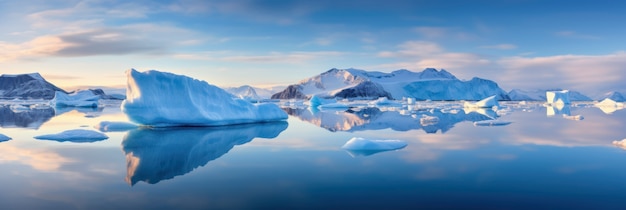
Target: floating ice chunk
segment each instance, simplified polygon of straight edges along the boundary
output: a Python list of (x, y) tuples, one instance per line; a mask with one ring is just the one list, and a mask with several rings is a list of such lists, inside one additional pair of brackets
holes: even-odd
[(0, 142), (11, 140), (11, 138), (5, 135), (1, 134), (0, 135)]
[(317, 95), (313, 95), (309, 101), (311, 107), (316, 107), (324, 104), (328, 104), (337, 103), (337, 100), (335, 99), (326, 99), (321, 97)]
[(499, 107), (499, 104), (496, 98), (496, 95), (494, 95), (483, 99), (479, 101), (474, 103), (470, 102), (466, 102), (464, 103), (464, 107), (471, 108), (490, 108), (496, 106), (494, 107)]
[(351, 139), (342, 146), (342, 149), (349, 151), (353, 156), (356, 155), (366, 156), (381, 152), (393, 150), (398, 150), (403, 148), (407, 146), (407, 142), (400, 140), (371, 140), (358, 137), (354, 137)]
[(370, 105), (381, 106), (388, 106), (401, 107), (402, 105), (403, 104), (393, 101), (390, 100), (385, 97), (380, 97), (380, 98), (374, 101), (369, 102)]
[(422, 117), (420, 119), (420, 124), (423, 126), (434, 125), (438, 123), (439, 122), (439, 118), (435, 116), (422, 115)]
[(128, 116), (130, 120), (139, 124), (158, 127), (175, 126), (215, 126), (261, 122), (278, 121), (287, 119), (287, 114), (276, 105), (269, 103), (253, 104), (244, 100), (236, 98), (222, 89), (203, 81), (180, 75), (152, 70), (141, 73), (132, 69), (127, 71), (127, 99), (121, 103), (122, 111)]
[(477, 126), (502, 126), (507, 125), (512, 123), (507, 121), (493, 120), (484, 120), (482, 121), (478, 121), (474, 122), (474, 125)]
[(546, 91), (546, 99), (548, 104), (570, 104), (569, 94), (569, 90), (563, 90), (561, 91)]
[(612, 144), (626, 150), (626, 139), (624, 139), (620, 141), (613, 141)]
[(616, 111), (619, 110), (624, 109), (625, 107), (623, 102), (617, 102), (609, 98), (607, 98), (601, 101), (593, 105), (595, 106), (602, 110), (603, 112), (607, 114), (611, 114)]
[(88, 90), (83, 90), (69, 95), (59, 91), (55, 91), (55, 97), (51, 100), (51, 104), (58, 107), (97, 107), (99, 103), (98, 101), (101, 97)]
[(98, 124), (99, 125), (93, 126), (97, 129), (103, 132), (109, 132), (124, 131), (131, 130), (139, 127), (138, 126), (138, 125), (132, 123), (126, 122), (117, 122), (107, 121), (103, 121)]
[(323, 109), (345, 109), (349, 108), (349, 106), (345, 104), (339, 103), (331, 103), (327, 104), (323, 104), (318, 106), (318, 108)]
[(581, 115), (563, 115), (563, 118), (571, 120), (582, 120), (585, 118)]
[(14, 104), (10, 105), (11, 112), (12, 110), (14, 113), (25, 112), (30, 110), (30, 108), (21, 104)]
[(36, 136), (33, 138), (47, 140), (52, 140), (62, 142), (66, 141), (75, 142), (91, 142), (108, 139), (108, 136), (102, 133), (95, 131), (91, 130), (77, 129), (72, 130), (68, 130), (57, 134), (52, 134)]

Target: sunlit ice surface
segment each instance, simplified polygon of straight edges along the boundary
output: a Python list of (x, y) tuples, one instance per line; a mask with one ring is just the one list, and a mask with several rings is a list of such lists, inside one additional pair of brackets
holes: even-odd
[[(215, 127), (152, 129), (141, 127), (125, 131), (105, 132), (109, 139), (90, 142), (62, 142), (33, 139), (37, 135), (51, 134), (73, 129), (98, 130), (93, 127), (104, 121), (129, 122), (119, 108), (119, 101), (109, 101), (101, 108), (60, 109), (36, 105), (32, 102), (2, 102), (0, 108), (0, 133), (13, 138), (0, 143), (0, 181), (2, 194), (0, 198), (3, 208), (12, 209), (297, 209), (305, 208), (324, 209), (368, 208), (385, 209), (475, 208), (480, 209), (620, 209), (624, 207), (622, 195), (626, 192), (626, 169), (622, 163), (626, 156), (626, 151), (611, 142), (626, 139), (626, 110), (617, 110), (607, 114), (591, 104), (576, 103), (562, 107), (547, 106), (542, 103), (501, 102), (502, 107), (495, 109), (464, 109), (462, 102), (424, 102), (398, 107), (371, 106), (366, 102), (353, 104), (346, 109), (311, 109), (305, 106), (282, 107), (291, 117), (285, 122)], [(396, 150), (355, 154), (340, 148), (353, 137), (369, 139), (393, 139), (405, 141), (407, 146)], [(475, 126), (474, 122), (497, 120), (512, 123), (501, 126)], [(574, 121), (572, 116), (585, 116)], [(28, 108), (10, 107), (17, 104)]]

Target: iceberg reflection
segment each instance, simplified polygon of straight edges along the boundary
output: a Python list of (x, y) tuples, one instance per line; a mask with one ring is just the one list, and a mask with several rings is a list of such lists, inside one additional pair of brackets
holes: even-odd
[(19, 110), (13, 109), (9, 106), (0, 105), (0, 127), (5, 128), (13, 128), (18, 127), (23, 128), (38, 129), (43, 124), (48, 121), (55, 116), (55, 110), (50, 107), (45, 107), (33, 109), (28, 108), (23, 110)]
[(289, 126), (287, 122), (274, 122), (272, 123), (250, 124), (214, 127), (184, 127), (157, 129), (150, 129), (142, 128), (130, 131), (123, 139), (122, 146), (126, 157), (127, 167), (127, 173), (126, 182), (133, 185), (140, 181), (155, 184), (162, 180), (172, 179), (177, 176), (186, 174), (198, 167), (203, 166), (207, 163), (218, 158), (227, 153), (235, 146), (245, 144), (256, 138), (275, 138)]
[(435, 133), (439, 130), (444, 133), (453, 128), (456, 123), (467, 121), (472, 122), (486, 120), (492, 120), (498, 117), (496, 113), (490, 109), (478, 109), (468, 110), (460, 109), (452, 111), (444, 109), (403, 110), (394, 110), (384, 111), (376, 107), (366, 107), (362, 108), (352, 108), (345, 111), (332, 111), (301, 109), (283, 108), (288, 114), (331, 131), (346, 131), (350, 132), (357, 131), (372, 130), (391, 129), (397, 131), (404, 131), (421, 129), (428, 133)]

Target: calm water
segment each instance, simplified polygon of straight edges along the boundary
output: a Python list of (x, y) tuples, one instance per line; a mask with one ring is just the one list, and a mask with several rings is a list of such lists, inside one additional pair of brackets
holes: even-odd
[[(0, 105), (0, 132), (14, 139), (0, 144), (0, 209), (356, 209), (433, 209), (626, 209), (626, 150), (612, 145), (612, 141), (626, 138), (626, 109), (608, 114), (588, 104), (579, 104), (561, 109), (547, 108), (539, 104), (521, 105), (510, 103), (502, 110), (464, 110), (456, 103), (423, 103), (410, 109), (364, 107), (347, 110), (313, 110), (297, 108), (284, 108), (291, 115), (287, 122), (245, 125), (214, 128), (141, 129), (119, 132), (106, 132), (110, 139), (93, 142), (61, 142), (33, 139), (38, 135), (56, 133), (71, 129), (91, 129), (101, 121), (127, 121), (118, 108), (120, 102), (108, 102), (107, 106), (100, 109), (78, 109), (56, 110), (44, 107), (28, 110), (18, 110), (8, 104)], [(344, 151), (340, 147), (352, 137), (406, 140), (409, 146), (399, 150), (366, 155)], [(474, 126), (472, 122), (498, 117), (513, 124), (488, 127)], [(420, 122), (424, 115), (438, 117), (438, 122)], [(561, 114), (584, 116), (584, 120), (571, 120)]]

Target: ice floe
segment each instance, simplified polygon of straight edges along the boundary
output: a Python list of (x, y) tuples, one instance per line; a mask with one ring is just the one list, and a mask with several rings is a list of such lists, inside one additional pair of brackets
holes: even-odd
[(476, 126), (502, 126), (507, 125), (512, 123), (508, 121), (494, 120), (484, 120), (482, 121), (477, 121), (473, 123)]
[(366, 139), (358, 137), (353, 137), (341, 147), (343, 149), (347, 151), (352, 155), (366, 156), (381, 152), (401, 149), (407, 146), (407, 142), (402, 140), (374, 140)]
[(267, 103), (253, 104), (247, 101), (236, 98), (222, 89), (203, 81), (180, 75), (152, 70), (141, 73), (133, 69), (127, 71), (127, 99), (121, 103), (122, 111), (128, 116), (130, 120), (139, 124), (158, 127), (177, 126), (214, 126), (287, 120), (288, 115), (275, 104)]
[(51, 140), (63, 142), (65, 141), (76, 142), (93, 142), (108, 139), (108, 136), (102, 133), (96, 131), (90, 130), (79, 129), (70, 130), (64, 131), (60, 133), (54, 134), (50, 134), (37, 136), (33, 137), (37, 139), (47, 140)]

